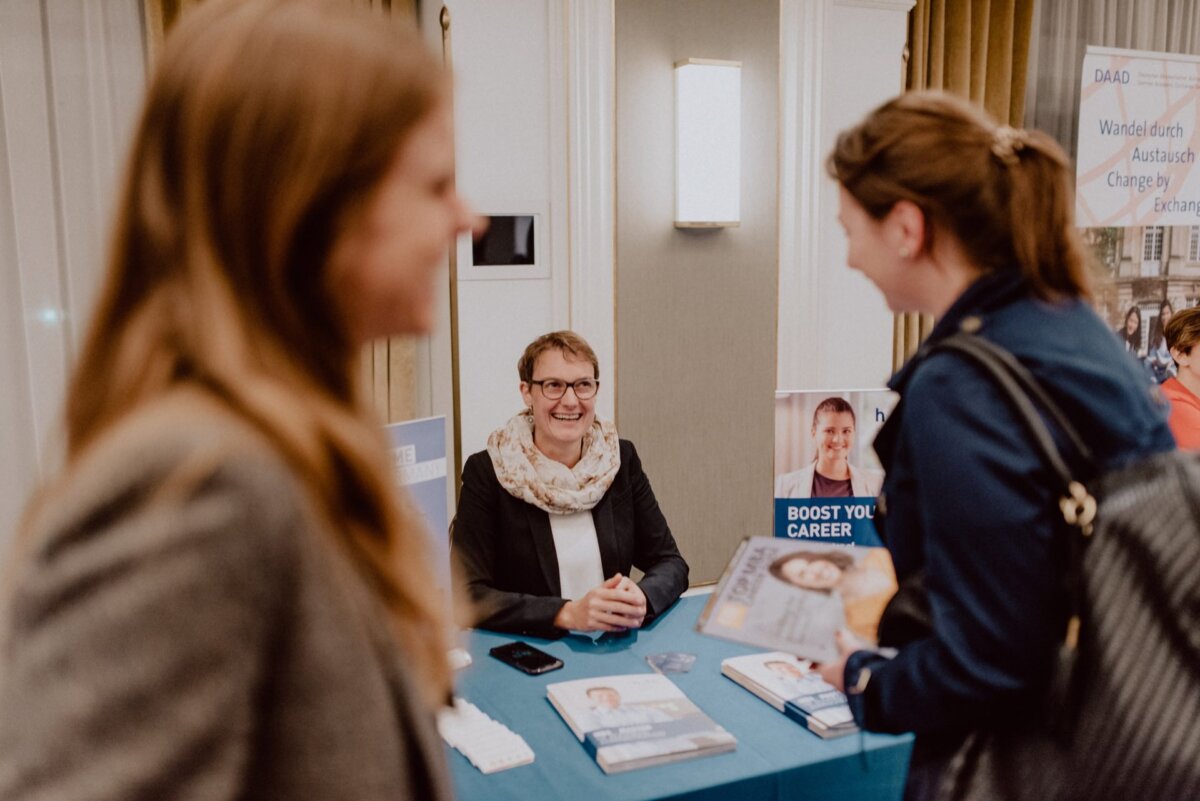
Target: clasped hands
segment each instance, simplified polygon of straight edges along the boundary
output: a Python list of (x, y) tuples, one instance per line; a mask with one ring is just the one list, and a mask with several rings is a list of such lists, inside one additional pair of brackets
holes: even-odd
[(574, 631), (591, 631), (614, 632), (640, 627), (645, 617), (647, 609), (646, 597), (638, 585), (629, 578), (617, 573), (598, 586), (590, 590), (581, 598), (568, 602), (561, 607), (554, 620), (554, 626)]

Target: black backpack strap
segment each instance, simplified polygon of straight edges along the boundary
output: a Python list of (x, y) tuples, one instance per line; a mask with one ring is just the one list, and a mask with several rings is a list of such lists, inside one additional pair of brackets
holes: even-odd
[(1067, 716), (1063, 714), (1073, 695), (1078, 638), (1084, 602), (1082, 575), (1084, 545), (1091, 534), (1097, 506), (1095, 499), (1081, 482), (1074, 479), (1050, 432), (1038, 411), (1038, 406), (1053, 420), (1086, 464), (1092, 464), (1092, 454), (1064, 413), (1030, 372), (1008, 351), (991, 341), (960, 331), (925, 348), (925, 353), (952, 352), (962, 355), (983, 368), (994, 380), (1018, 414), (1037, 447), (1059, 482), (1061, 495), (1059, 505), (1064, 519), (1075, 534), (1067, 537), (1067, 562), (1063, 585), (1068, 597), (1069, 613), (1064, 640), (1060, 647), (1058, 668), (1048, 701), (1050, 722), (1061, 725)]
[(1080, 530), (1085, 537), (1090, 535), (1096, 507), (1095, 501), (1082, 482), (1074, 478), (1038, 410), (1038, 405), (1051, 417), (1070, 442), (1085, 464), (1093, 464), (1092, 453), (1065, 414), (1031, 373), (1007, 350), (983, 338), (960, 332), (942, 339), (925, 349), (926, 354), (941, 351), (957, 352), (980, 366), (993, 378), (1018, 414), (1041, 454), (1059, 481), (1062, 493), (1060, 508), (1067, 523)]
[(966, 333), (956, 333), (934, 344), (929, 351), (951, 350), (964, 354), (984, 368), (1000, 385), (1020, 415), (1046, 460), (1066, 486), (1073, 479), (1040, 415), (1031, 400), (1049, 416), (1084, 463), (1091, 464), (1093, 460), (1091, 451), (1063, 411), (1037, 380), (1010, 352), (986, 339)]

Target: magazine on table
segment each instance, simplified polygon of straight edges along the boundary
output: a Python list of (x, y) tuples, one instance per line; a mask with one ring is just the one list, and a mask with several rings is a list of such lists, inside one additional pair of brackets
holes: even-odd
[(858, 731), (845, 695), (826, 682), (813, 669), (810, 661), (782, 652), (766, 652), (728, 658), (722, 661), (722, 674), (822, 738), (838, 737)]
[(736, 738), (701, 711), (669, 678), (658, 673), (608, 676), (555, 683), (547, 686), (547, 697), (574, 734), (607, 774), (730, 751), (736, 747)]
[(890, 556), (885, 548), (847, 545), (828, 545), (809, 541), (767, 537), (748, 537), (740, 544), (696, 624), (700, 633), (790, 653), (819, 662), (835, 661), (839, 656), (835, 638), (838, 631), (846, 628), (869, 646), (875, 643), (879, 617), (898, 586)]

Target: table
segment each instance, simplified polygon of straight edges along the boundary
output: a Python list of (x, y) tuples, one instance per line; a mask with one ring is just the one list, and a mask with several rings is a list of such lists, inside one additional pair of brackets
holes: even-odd
[[(474, 663), (458, 674), (456, 693), (523, 736), (537, 756), (533, 764), (485, 776), (456, 751), (447, 749), (459, 801), (548, 801), (559, 798), (574, 801), (676, 799), (711, 801), (730, 799), (825, 799), (841, 801), (887, 801), (901, 797), (912, 745), (911, 736), (857, 734), (829, 741), (819, 738), (720, 674), (720, 661), (726, 657), (764, 650), (698, 635), (693, 628), (708, 596), (684, 598), (646, 628), (621, 636), (586, 637), (575, 633), (555, 641), (472, 630), (466, 644)], [(614, 674), (652, 672), (644, 657), (671, 650), (695, 654), (697, 659), (690, 672), (668, 675), (705, 713), (737, 736), (737, 751), (609, 775), (603, 773), (546, 698), (546, 685), (561, 681)], [(564, 660), (565, 667), (539, 676), (527, 676), (487, 655), (490, 647), (521, 639)]]

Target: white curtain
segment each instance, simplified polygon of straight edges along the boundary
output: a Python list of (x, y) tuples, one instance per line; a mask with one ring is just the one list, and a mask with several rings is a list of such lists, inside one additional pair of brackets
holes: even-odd
[(1088, 45), (1200, 55), (1200, 0), (1040, 0), (1031, 47), (1025, 109), (1025, 126), (1043, 130), (1053, 135), (1073, 158), (1075, 154), (1082, 61)]
[(0, 2), (0, 548), (10, 538), (30, 491), (59, 463), (62, 441), (61, 415), (65, 382), (100, 278), (118, 178), (144, 88), (145, 61), (140, 0), (21, 0)]

